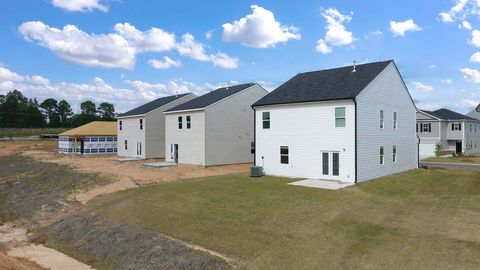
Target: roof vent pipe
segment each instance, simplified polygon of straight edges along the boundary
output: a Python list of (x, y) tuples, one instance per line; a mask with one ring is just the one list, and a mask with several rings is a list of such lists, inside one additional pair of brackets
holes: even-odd
[(353, 68), (352, 72), (356, 72), (356, 61), (353, 61)]

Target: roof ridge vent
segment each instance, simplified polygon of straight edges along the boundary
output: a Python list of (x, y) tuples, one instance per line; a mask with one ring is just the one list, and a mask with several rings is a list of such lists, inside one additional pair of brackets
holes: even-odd
[(353, 68), (352, 73), (356, 72), (356, 61), (353, 61)]

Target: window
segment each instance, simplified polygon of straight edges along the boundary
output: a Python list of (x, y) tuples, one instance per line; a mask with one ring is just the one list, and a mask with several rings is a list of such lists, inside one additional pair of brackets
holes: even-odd
[(472, 124), (470, 124), (470, 132), (472, 132)]
[(382, 146), (380, 146), (380, 152), (379, 150), (380, 158), (380, 164), (383, 165), (384, 163), (384, 147)]
[(262, 112), (262, 119), (263, 125), (263, 129), (269, 129), (270, 127), (270, 112)]
[(393, 157), (392, 159), (395, 164), (397, 161), (397, 149), (396, 145), (393, 145), (393, 147), (392, 151)]
[(122, 121), (119, 121), (119, 129), (121, 132), (122, 128), (122, 123), (123, 125)]
[(98, 140), (100, 142), (105, 142), (106, 140), (106, 138), (104, 137), (99, 137)]
[(383, 129), (384, 127), (384, 111), (382, 110), (380, 110), (380, 128)]
[(397, 112), (394, 112), (393, 115), (393, 129), (396, 130), (397, 128)]
[(322, 155), (322, 174), (324, 175), (328, 175), (329, 173), (329, 153), (327, 152), (323, 152)]
[(127, 150), (128, 150), (128, 142), (126, 139), (124, 142), (124, 149)]
[(190, 129), (191, 127), (191, 116), (186, 116), (186, 121), (187, 129)]
[(459, 130), (457, 131), (461, 131), (461, 123), (452, 123), (452, 131)]
[(143, 119), (139, 119), (139, 126), (140, 130), (143, 130)]
[(182, 129), (183, 122), (182, 117), (183, 116), (178, 116), (178, 129)]
[(255, 142), (253, 141), (251, 141), (251, 152), (250, 150), (251, 154), (255, 154)]
[(339, 176), (339, 153), (332, 153), (332, 175), (335, 176)]
[(281, 164), (288, 164), (289, 162), (289, 150), (288, 146), (280, 146), (280, 156)]
[(430, 134), (431, 130), (431, 123), (421, 123), (420, 126), (420, 132), (429, 132)]
[(338, 107), (336, 108), (335, 109), (335, 127), (344, 127), (346, 126), (345, 111), (345, 107)]

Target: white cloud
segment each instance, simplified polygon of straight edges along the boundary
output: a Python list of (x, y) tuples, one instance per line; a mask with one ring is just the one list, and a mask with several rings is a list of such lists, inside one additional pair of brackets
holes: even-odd
[(369, 39), (367, 38), (379, 37), (383, 35), (383, 32), (379, 30), (375, 30), (377, 31), (372, 31), (366, 34), (365, 33), (365, 38), (366, 38)]
[(429, 92), (434, 90), (434, 87), (430, 85), (425, 84), (420, 82), (412, 82), (412, 83), (415, 87), (416, 90), (425, 91), (425, 92)]
[(433, 111), (441, 108), (442, 107), (438, 104), (432, 103), (416, 102), (416, 105), (418, 109), (422, 110)]
[(467, 68), (463, 68), (459, 70), (463, 73), (465, 81), (472, 83), (480, 83), (480, 71), (473, 69)]
[(470, 57), (469, 61), (472, 62), (480, 62), (480, 52), (476, 52)]
[(140, 52), (158, 52), (172, 50), (175, 46), (175, 36), (173, 33), (169, 33), (161, 29), (154, 27), (144, 32), (140, 31), (133, 26), (128, 23), (119, 23), (114, 26), (115, 31), (121, 36), (125, 38), (129, 42), (131, 46), (135, 48)]
[(186, 56), (200, 61), (207, 61), (211, 62), (216, 66), (229, 69), (236, 68), (238, 67), (238, 59), (231, 57), (224, 53), (220, 52), (213, 54), (207, 55), (205, 51), (205, 46), (201, 43), (196, 41), (193, 35), (187, 33), (182, 36), (182, 42), (177, 44), (176, 49), (182, 56)]
[(478, 30), (474, 30), (471, 32), (472, 38), (470, 41), (471, 44), (476, 47), (480, 47), (480, 31)]
[(463, 21), (462, 23), (457, 26), (461, 29), (473, 30), (472, 29), (472, 28), (471, 24), (467, 21)]
[(430, 66), (429, 64), (429, 68), (433, 69), (437, 67), (435, 64), (431, 64)]
[(59, 57), (64, 60), (71, 63), (93, 67), (112, 68), (122, 68), (131, 69), (134, 67), (137, 53), (169, 51), (175, 49), (183, 56), (189, 57), (201, 61), (210, 61), (216, 66), (227, 68), (233, 68), (238, 66), (238, 59), (230, 57), (224, 53), (221, 52), (214, 55), (207, 55), (205, 52), (205, 47), (202, 43), (196, 42), (194, 36), (188, 33), (182, 36), (182, 42), (177, 43), (175, 39), (175, 34), (167, 32), (159, 28), (153, 27), (146, 31), (141, 31), (128, 23), (116, 24), (114, 27), (115, 32), (107, 34), (89, 34), (72, 25), (67, 25), (60, 29), (48, 26), (39, 21), (32, 21), (21, 24), (18, 28), (19, 32), (25, 39), (47, 48)]
[(450, 79), (443, 79), (442, 78), (441, 83), (447, 84), (451, 84), (454, 82)]
[(317, 41), (316, 51), (324, 54), (332, 52), (332, 47), (337, 46), (342, 46), (352, 44), (354, 40), (352, 32), (346, 30), (344, 23), (351, 21), (352, 17), (341, 13), (335, 8), (329, 8), (322, 11), (322, 15), (325, 19), (327, 23), (326, 30), (327, 30), (324, 38)]
[(209, 31), (205, 32), (205, 39), (210, 40), (212, 38), (214, 30), (207, 30)]
[(210, 59), (212, 63), (216, 66), (228, 69), (233, 69), (238, 67), (238, 60), (237, 58), (233, 58), (224, 53), (220, 52), (219, 53), (211, 55), (210, 54)]
[(458, 104), (460, 107), (467, 108), (473, 108), (477, 107), (480, 103), (480, 100), (465, 99), (461, 99)]
[(22, 36), (29, 41), (36, 42), (40, 45), (49, 49), (59, 57), (68, 62), (88, 66), (110, 68), (118, 67), (123, 68), (133, 68), (135, 61), (136, 49), (129, 44), (128, 40), (118, 34), (113, 33), (109, 34), (90, 34), (86, 33), (72, 25), (66, 25), (61, 29), (50, 27), (39, 21), (22, 23), (19, 27), (19, 31)]
[(252, 13), (232, 23), (227, 23), (223, 24), (223, 32), (222, 37), (224, 41), (231, 42), (239, 42), (246, 46), (260, 48), (274, 47), (278, 42), (286, 42), (291, 39), (300, 39), (301, 37), (296, 27), (283, 25), (275, 19), (273, 12), (257, 5), (251, 5)]
[(0, 67), (0, 81), (23, 81), (24, 79), (24, 77), (17, 74), (18, 73), (13, 72), (8, 69), (4, 67)]
[(176, 47), (177, 51), (183, 56), (186, 56), (197, 60), (204, 61), (208, 61), (209, 59), (208, 55), (205, 53), (205, 49), (203, 44), (195, 40), (194, 36), (189, 33), (187, 33), (182, 36), (182, 42), (178, 43)]
[(35, 84), (46, 85), (50, 84), (50, 81), (48, 79), (38, 75), (33, 75), (35, 76), (28, 77), (28, 81), (33, 83)]
[(398, 36), (402, 37), (406, 35), (404, 34), (409, 31), (419, 31), (422, 29), (412, 20), (414, 19), (408, 19), (408, 20), (401, 22), (390, 21), (390, 30), (393, 34), (393, 36)]
[(174, 60), (166, 56), (163, 59), (163, 61), (154, 59), (149, 60), (148, 62), (153, 68), (160, 69), (167, 69), (173, 67), (179, 67), (181, 66), (181, 62), (177, 60), (177, 61)]
[(88, 11), (92, 11), (96, 9), (101, 11), (106, 12), (108, 11), (108, 7), (106, 5), (102, 4), (102, 0), (51, 0), (52, 4), (57, 7), (69, 11), (78, 11), (83, 12)]
[(55, 83), (41, 76), (37, 75), (31, 76), (18, 74), (5, 68), (0, 67), (1, 74), (0, 81), (0, 94), (4, 94), (14, 89), (18, 89), (26, 96), (31, 98), (36, 97), (40, 102), (47, 98), (65, 99), (70, 103), (75, 110), (79, 111), (79, 104), (86, 100), (91, 100), (98, 103), (106, 101), (114, 104), (118, 112), (123, 112), (157, 98), (165, 96), (190, 92), (201, 95), (213, 89), (230, 85), (238, 84), (241, 82), (235, 81), (212, 83), (195, 83), (187, 81), (181, 79), (168, 81), (160, 83), (151, 83), (138, 80), (124, 80), (125, 87), (117, 87), (113, 86), (99, 77), (95, 77), (91, 81), (83, 83), (77, 83), (65, 82)]
[[(455, 21), (457, 18), (463, 19), (469, 15), (471, 13), (476, 13), (477, 10), (480, 2), (477, 0), (454, 0), (454, 4), (449, 11), (439, 13), (440, 19), (442, 21), (446, 23), (450, 23)], [(469, 6), (467, 9), (467, 5)]]

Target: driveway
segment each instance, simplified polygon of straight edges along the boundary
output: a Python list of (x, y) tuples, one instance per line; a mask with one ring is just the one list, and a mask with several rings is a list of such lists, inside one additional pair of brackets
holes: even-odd
[(457, 169), (480, 169), (480, 164), (469, 164), (461, 163), (463, 164), (457, 163), (451, 163), (431, 162), (421, 162), (420, 165), (425, 165), (432, 168), (438, 168)]

